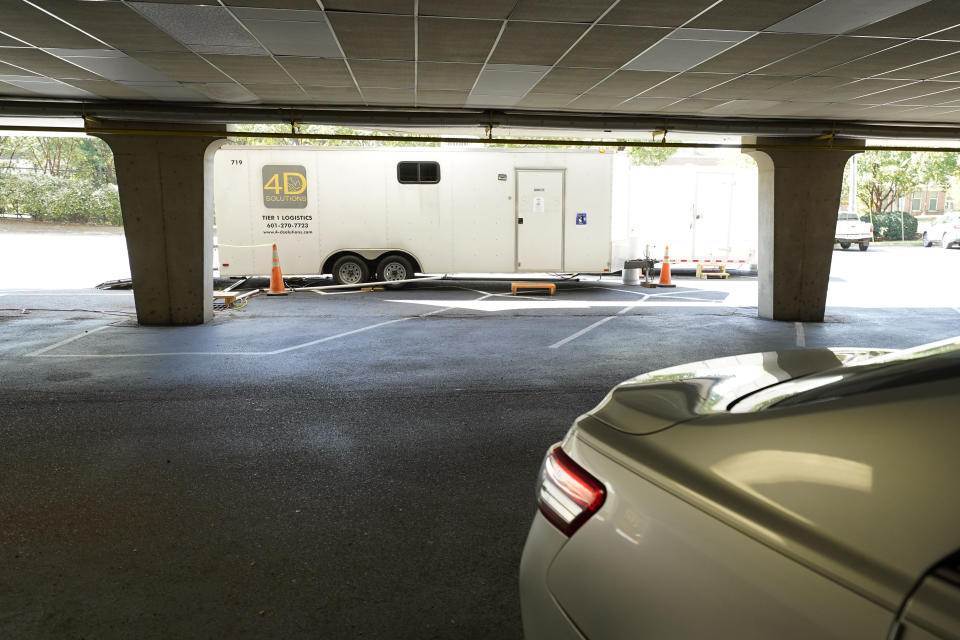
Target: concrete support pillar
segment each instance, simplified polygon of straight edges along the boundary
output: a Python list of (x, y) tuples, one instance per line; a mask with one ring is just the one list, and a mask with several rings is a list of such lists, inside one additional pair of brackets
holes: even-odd
[[(226, 140), (217, 137), (155, 134), (99, 134), (113, 151), (123, 220), (133, 284), (138, 323), (148, 325), (187, 325), (202, 324), (212, 318), (212, 233), (213, 211), (212, 158), (217, 146)], [(226, 127), (157, 123), (111, 122), (105, 125), (112, 129), (182, 131), (226, 131)]]
[[(845, 165), (854, 152), (831, 149), (830, 141), (792, 138), (744, 138), (743, 143), (757, 143), (758, 149), (746, 152), (758, 163), (758, 192), (759, 226), (758, 261), (759, 296), (758, 311), (760, 317), (788, 321), (823, 322), (836, 223)], [(863, 147), (865, 140), (836, 139), (834, 145)]]

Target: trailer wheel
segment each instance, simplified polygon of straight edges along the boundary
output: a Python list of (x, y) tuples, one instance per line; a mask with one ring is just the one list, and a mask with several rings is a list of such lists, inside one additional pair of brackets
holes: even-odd
[(337, 259), (332, 268), (332, 273), (334, 280), (338, 285), (351, 284), (359, 284), (368, 281), (369, 277), (369, 269), (367, 265), (361, 258), (351, 255), (347, 255)]
[(844, 250), (848, 249), (850, 247), (851, 243), (847, 242), (840, 242), (840, 247)]
[(412, 278), (414, 274), (413, 268), (409, 260), (399, 255), (389, 255), (381, 260), (378, 264), (377, 269), (377, 279), (382, 282), (388, 282), (396, 280), (404, 280)]

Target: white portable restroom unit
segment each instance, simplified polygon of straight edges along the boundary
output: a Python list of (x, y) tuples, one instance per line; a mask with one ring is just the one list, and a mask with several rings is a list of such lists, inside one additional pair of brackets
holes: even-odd
[(628, 157), (610, 152), (447, 148), (370, 148), (222, 146), (215, 156), (215, 209), (220, 275), (269, 275), (272, 266), (270, 245), (276, 242), (284, 274), (333, 273), (338, 282), (410, 278), (415, 273), (611, 272), (621, 269), (626, 255), (613, 255), (613, 211), (626, 212)]

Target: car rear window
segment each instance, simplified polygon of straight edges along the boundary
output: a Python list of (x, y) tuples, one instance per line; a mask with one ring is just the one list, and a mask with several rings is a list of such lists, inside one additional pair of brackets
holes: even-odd
[(854, 221), (858, 221), (859, 217), (855, 214), (849, 213), (840, 213), (838, 219), (838, 220), (845, 221), (850, 220)]

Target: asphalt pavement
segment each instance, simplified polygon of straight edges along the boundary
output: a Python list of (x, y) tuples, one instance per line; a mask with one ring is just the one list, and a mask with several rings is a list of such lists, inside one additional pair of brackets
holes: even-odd
[[(561, 282), (556, 296), (511, 296), (504, 281), (429, 282), (398, 290), (323, 295), (306, 291), (281, 298), (257, 297), (200, 328), (137, 327), (130, 292), (0, 290), (0, 562), (0, 638), (520, 638), (517, 568), (526, 532), (535, 510), (534, 486), (542, 455), (578, 415), (598, 403), (613, 384), (642, 372), (691, 360), (762, 350), (808, 346), (905, 347), (954, 335), (960, 328), (960, 314), (945, 296), (918, 299), (908, 280), (865, 281), (849, 266), (836, 272), (831, 294), (847, 304), (831, 304), (825, 324), (781, 323), (756, 318), (754, 277), (708, 282), (681, 275), (676, 289), (643, 290), (608, 281)], [(904, 262), (897, 250), (885, 258), (872, 251), (835, 257), (835, 267), (863, 257)], [(960, 260), (960, 253), (933, 249), (932, 257)]]

